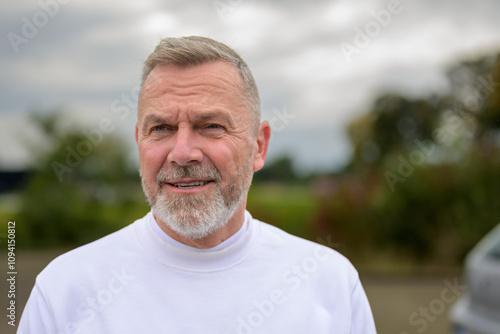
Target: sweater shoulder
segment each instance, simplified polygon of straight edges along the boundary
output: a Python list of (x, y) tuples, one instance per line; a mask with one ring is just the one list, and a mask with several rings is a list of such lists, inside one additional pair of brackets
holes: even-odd
[[(351, 270), (355, 270), (350, 261), (343, 255), (336, 250), (321, 243), (331, 244), (330, 237), (324, 238), (318, 237), (318, 242), (311, 241), (288, 233), (277, 227), (257, 220), (258, 223), (261, 224), (262, 234), (262, 243), (266, 246), (280, 249), (291, 254), (307, 256), (307, 254), (318, 257), (321, 254), (328, 254), (328, 262), (347, 267)], [(330, 246), (335, 246), (335, 243)]]
[(76, 248), (60, 255), (51, 261), (42, 271), (36, 279), (51, 280), (57, 279), (63, 276), (68, 276), (69, 273), (76, 274), (91, 270), (98, 270), (101, 268), (105, 268), (111, 265), (110, 260), (116, 262), (120, 258), (124, 258), (137, 250), (138, 246), (135, 235), (134, 225), (142, 223), (143, 218), (128, 225), (121, 229), (94, 241)]

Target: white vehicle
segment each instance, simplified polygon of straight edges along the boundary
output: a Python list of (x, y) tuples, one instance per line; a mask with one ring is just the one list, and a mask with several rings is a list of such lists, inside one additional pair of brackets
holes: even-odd
[(467, 256), (465, 263), (465, 276), (467, 287), (465, 294), (453, 305), (450, 314), (450, 318), (454, 328), (454, 334), (500, 334), (500, 224), (490, 232), (489, 232)]

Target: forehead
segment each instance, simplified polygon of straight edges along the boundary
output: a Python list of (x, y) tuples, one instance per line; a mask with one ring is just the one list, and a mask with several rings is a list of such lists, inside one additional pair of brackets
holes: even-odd
[(203, 94), (210, 96), (225, 96), (237, 94), (241, 94), (242, 88), (242, 80), (237, 68), (230, 64), (220, 61), (198, 65), (188, 66), (166, 65), (159, 65), (154, 68), (145, 80), (141, 95), (141, 100), (154, 99), (162, 97), (186, 97)]

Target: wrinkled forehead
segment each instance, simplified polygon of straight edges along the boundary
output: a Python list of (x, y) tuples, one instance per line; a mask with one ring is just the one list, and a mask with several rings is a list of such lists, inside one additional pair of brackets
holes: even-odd
[(222, 95), (227, 94), (242, 94), (242, 80), (238, 70), (233, 65), (219, 61), (198, 65), (185, 66), (171, 65), (159, 65), (154, 68), (148, 76), (145, 81), (141, 91), (141, 100), (145, 100), (149, 98), (157, 98), (166, 94), (175, 93), (182, 95), (204, 90), (210, 91), (214, 94)]

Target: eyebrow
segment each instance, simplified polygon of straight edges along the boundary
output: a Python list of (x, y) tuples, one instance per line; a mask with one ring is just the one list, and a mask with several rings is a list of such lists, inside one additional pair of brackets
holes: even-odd
[[(210, 121), (216, 119), (221, 119), (225, 123), (231, 127), (234, 127), (234, 124), (230, 116), (224, 112), (218, 111), (211, 111), (209, 112), (203, 112), (194, 116), (194, 119), (198, 121)], [(148, 127), (152, 124), (162, 124), (167, 123), (167, 124), (171, 122), (169, 118), (156, 115), (157, 114), (149, 114), (144, 117), (142, 128), (142, 132), (146, 134)]]
[(223, 112), (218, 111), (214, 111), (212, 112), (207, 112), (195, 115), (195, 119), (203, 121), (208, 121), (219, 118), (220, 119), (227, 124), (232, 127), (234, 126), (233, 122), (229, 115)]
[(160, 124), (167, 123), (169, 122), (167, 118), (163, 117), (153, 114), (149, 114), (145, 116), (143, 122), (142, 129), (141, 129), (143, 133), (146, 133), (148, 128), (150, 124)]

